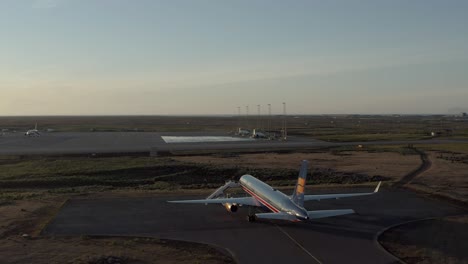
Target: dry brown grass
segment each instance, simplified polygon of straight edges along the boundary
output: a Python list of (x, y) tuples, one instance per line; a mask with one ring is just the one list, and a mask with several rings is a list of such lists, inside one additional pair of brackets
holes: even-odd
[(301, 160), (305, 159), (309, 161), (310, 167), (329, 168), (342, 172), (361, 173), (369, 175), (379, 175), (397, 180), (418, 167), (421, 162), (419, 156), (415, 155), (402, 155), (398, 153), (386, 152), (376, 153), (372, 153), (364, 151), (354, 151), (350, 152), (342, 152), (341, 155), (334, 155), (330, 153), (295, 153), (283, 154), (273, 153), (251, 154), (244, 154), (233, 157), (211, 156), (197, 156), (175, 157), (173, 158), (180, 161), (219, 165), (239, 166), (255, 168), (269, 168), (278, 169), (282, 168), (291, 169), (299, 169)]
[(49, 219), (49, 216), (55, 214), (66, 199), (65, 197), (47, 197), (49, 198), (35, 199), (31, 199), (12, 201), (8, 204), (0, 206), (0, 239), (8, 237), (12, 235), (17, 235), (26, 234), (34, 236), (38, 235), (42, 227), (46, 224)]
[(463, 215), (459, 216), (452, 216), (439, 219), (424, 220), (401, 225), (387, 231), (379, 238), (379, 242), (388, 250), (406, 263), (416, 263), (420, 264), (425, 263), (468, 263), (468, 256), (465, 243), (468, 233), (468, 215)]
[(161, 241), (156, 239), (142, 238), (132, 238), (114, 237), (108, 238), (80, 237), (43, 238), (29, 239), (25, 239), (21, 237), (14, 237), (0, 243), (0, 253), (2, 257), (2, 263), (101, 263), (99, 259), (105, 259), (111, 256), (117, 257), (123, 260), (121, 263), (220, 263), (232, 263), (231, 258), (223, 256), (222, 254), (207, 246), (188, 243), (168, 241)]
[(438, 194), (466, 202), (468, 202), (468, 164), (460, 162), (453, 162), (449, 160), (438, 158), (439, 154), (436, 152), (432, 151), (427, 153), (432, 163), (431, 168), (414, 179), (411, 183), (411, 185), (431, 193)]

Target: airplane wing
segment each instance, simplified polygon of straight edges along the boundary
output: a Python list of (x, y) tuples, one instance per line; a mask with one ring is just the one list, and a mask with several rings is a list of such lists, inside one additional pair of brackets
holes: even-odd
[(278, 220), (282, 220), (295, 221), (297, 220), (296, 216), (288, 214), (289, 213), (280, 212), (278, 213), (258, 213), (254, 215), (259, 219), (263, 219)]
[(360, 196), (370, 195), (374, 194), (378, 192), (381, 184), (381, 182), (379, 182), (374, 192), (368, 193), (356, 193), (338, 194), (334, 194), (314, 195), (304, 195), (304, 201), (309, 201), (316, 200), (318, 201), (328, 199), (335, 199)]
[(258, 206), (260, 207), (261, 205), (255, 198), (251, 197), (243, 197), (241, 198), (227, 198), (211, 199), (191, 200), (189, 200), (167, 201), (170, 203), (183, 203), (204, 204), (224, 204), (226, 203), (243, 205), (254, 206)]
[(337, 210), (324, 210), (308, 211), (307, 213), (309, 218), (312, 219), (317, 219), (336, 216), (350, 214), (356, 213), (351, 209), (339, 209)]

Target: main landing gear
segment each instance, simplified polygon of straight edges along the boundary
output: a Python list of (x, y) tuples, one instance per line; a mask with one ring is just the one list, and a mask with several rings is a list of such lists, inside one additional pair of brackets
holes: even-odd
[(254, 215), (248, 215), (247, 218), (248, 222), (255, 222), (256, 220), (256, 216)]
[(255, 209), (251, 206), (250, 205), (249, 210), (247, 218), (248, 222), (254, 222), (258, 219), (257, 218), (255, 214)]

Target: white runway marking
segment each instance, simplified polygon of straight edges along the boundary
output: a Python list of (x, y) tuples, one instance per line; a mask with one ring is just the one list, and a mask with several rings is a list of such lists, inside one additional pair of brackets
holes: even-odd
[(226, 136), (161, 136), (162, 139), (167, 143), (193, 143), (214, 142), (227, 142), (246, 141), (253, 141), (253, 139), (249, 138), (230, 137)]
[(296, 240), (287, 233), (287, 232), (277, 225), (275, 226), (292, 241), (307, 254), (314, 259), (317, 263), (322, 264), (324, 264), (319, 260), (310, 252), (306, 249)]

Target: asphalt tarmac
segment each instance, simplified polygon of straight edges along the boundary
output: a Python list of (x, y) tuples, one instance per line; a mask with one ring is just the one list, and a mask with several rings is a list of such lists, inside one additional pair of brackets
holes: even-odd
[[(219, 246), (227, 249), (239, 263), (397, 263), (396, 259), (381, 248), (375, 240), (376, 234), (386, 227), (406, 221), (431, 217), (438, 217), (463, 213), (461, 209), (442, 201), (432, 200), (405, 190), (384, 188), (375, 195), (343, 199), (306, 202), (307, 210), (340, 209), (353, 208), (356, 214), (299, 223), (261, 221), (253, 223), (246, 222), (247, 208), (242, 206), (237, 213), (227, 212), (221, 205), (169, 204), (167, 200), (202, 198), (190, 196), (161, 196), (130, 198), (129, 197), (89, 199), (83, 198), (69, 200), (58, 214), (42, 232), (47, 235), (115, 235), (144, 236), (200, 242)], [(317, 190), (309, 189), (309, 193), (319, 193), (368, 192), (370, 188), (354, 188), (352, 189)]]
[(232, 142), (179, 143), (167, 143), (160, 137), (165, 136), (227, 136), (226, 134), (220, 133), (197, 132), (177, 133), (135, 132), (55, 132), (53, 133), (44, 133), (39, 136), (26, 136), (22, 133), (6, 133), (0, 136), (0, 154), (8, 155), (13, 154), (17, 155), (40, 154), (82, 154), (105, 153), (162, 152), (172, 151), (223, 150), (237, 151), (250, 150), (295, 150), (309, 148), (315, 148), (335, 146), (355, 145), (388, 144), (414, 144), (423, 143), (432, 144), (456, 142), (468, 142), (468, 140), (438, 140), (392, 141), (359, 142), (333, 143), (301, 137), (289, 137), (288, 141), (274, 141), (259, 139), (260, 140)]

